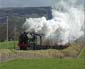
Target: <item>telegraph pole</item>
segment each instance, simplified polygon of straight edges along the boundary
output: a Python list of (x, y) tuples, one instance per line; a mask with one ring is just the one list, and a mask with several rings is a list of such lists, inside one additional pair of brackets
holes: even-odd
[(8, 15), (7, 17), (7, 30), (6, 37), (7, 47), (8, 49)]

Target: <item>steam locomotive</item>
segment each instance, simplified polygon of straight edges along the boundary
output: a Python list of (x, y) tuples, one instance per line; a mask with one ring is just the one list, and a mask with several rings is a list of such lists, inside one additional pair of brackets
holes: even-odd
[[(69, 44), (63, 45), (56, 45), (58, 44), (54, 45), (49, 45), (49, 43), (45, 41), (43, 44), (44, 39), (43, 41), (42, 39), (44, 38), (41, 38), (45, 35), (43, 34), (38, 34), (34, 32), (26, 32), (22, 33), (19, 37), (19, 41), (18, 45), (20, 49), (21, 50), (25, 50), (30, 49), (34, 50), (39, 49), (37, 50), (44, 49), (50, 49), (48, 48), (57, 49), (63, 49), (69, 47)], [(29, 35), (29, 36), (28, 37), (28, 35)], [(48, 44), (45, 44), (46, 43)], [(46, 45), (43, 45), (44, 44)]]
[[(42, 34), (38, 34), (34, 32), (27, 32), (29, 33), (26, 32), (22, 33), (19, 37), (19, 41), (18, 45), (21, 50), (27, 50), (29, 47), (29, 49), (33, 49), (33, 50), (37, 49), (41, 46), (42, 40)], [(39, 42), (40, 40), (40, 45), (37, 45), (37, 37), (40, 38)], [(31, 35), (29, 37), (26, 35)]]

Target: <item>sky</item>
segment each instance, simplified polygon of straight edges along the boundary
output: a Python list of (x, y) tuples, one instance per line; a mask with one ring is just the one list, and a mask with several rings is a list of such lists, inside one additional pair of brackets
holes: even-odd
[(0, 0), (0, 8), (9, 7), (32, 7), (45, 6), (50, 6), (51, 2), (51, 0)]
[[(34, 7), (47, 6), (51, 6), (53, 1), (57, 1), (56, 2), (61, 0), (0, 0), (0, 8), (14, 7)], [(84, 0), (77, 0), (79, 3), (84, 3)], [(74, 1), (76, 0), (74, 0), (72, 0)]]

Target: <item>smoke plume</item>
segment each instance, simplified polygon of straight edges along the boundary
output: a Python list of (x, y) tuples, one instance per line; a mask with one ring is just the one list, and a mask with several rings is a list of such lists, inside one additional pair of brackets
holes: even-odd
[(49, 39), (53, 41), (56, 41), (57, 44), (63, 44), (63, 45), (67, 43), (70, 43), (78, 39), (82, 36), (83, 36), (84, 32), (82, 29), (82, 28), (84, 24), (84, 10), (82, 5), (77, 5), (76, 2), (77, 4), (77, 0), (58, 0), (58, 2), (54, 3), (53, 2), (52, 9), (52, 14), (53, 18), (49, 20), (45, 19), (47, 18), (43, 16), (44, 17), (38, 18), (27, 18), (25, 24), (24, 22), (23, 28), (27, 31), (25, 32), (30, 32), (35, 31), (36, 33), (40, 33), (44, 34), (44, 39), (47, 40)]

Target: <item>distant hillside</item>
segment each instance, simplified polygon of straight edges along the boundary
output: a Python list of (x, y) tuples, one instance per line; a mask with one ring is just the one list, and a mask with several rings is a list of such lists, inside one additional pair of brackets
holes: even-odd
[(22, 7), (18, 8), (20, 7), (16, 8), (4, 8), (0, 9), (0, 16), (16, 16), (29, 17), (39, 17), (46, 16), (47, 20), (48, 19), (52, 18), (51, 11), (51, 7), (26, 7), (20, 8)]

